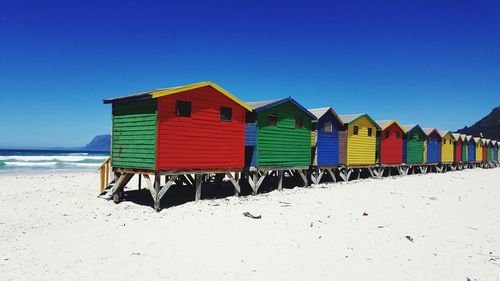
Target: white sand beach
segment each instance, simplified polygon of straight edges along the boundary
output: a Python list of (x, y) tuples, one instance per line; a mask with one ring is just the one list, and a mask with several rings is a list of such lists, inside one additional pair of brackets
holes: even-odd
[[(117, 205), (97, 197), (99, 175), (93, 172), (49, 173), (0, 175), (0, 280), (285, 280), (468, 280), (500, 280), (500, 168), (487, 170), (480, 169), (434, 174), (364, 180), (271, 192), (266, 194), (191, 202), (165, 209), (158, 213), (145, 204), (126, 202)], [(259, 220), (242, 216), (244, 212), (263, 216)]]

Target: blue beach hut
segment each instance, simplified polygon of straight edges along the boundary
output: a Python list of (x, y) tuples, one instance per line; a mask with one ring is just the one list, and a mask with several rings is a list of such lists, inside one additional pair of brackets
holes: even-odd
[(312, 144), (312, 165), (319, 166), (337, 166), (339, 163), (339, 132), (345, 129), (343, 123), (334, 110), (330, 107), (323, 107), (325, 108), (307, 109), (318, 119), (313, 121), (312, 126), (313, 128), (311, 144)]
[(426, 128), (424, 130), (427, 135), (428, 138), (427, 143), (427, 163), (430, 164), (435, 164), (440, 162), (441, 158), (441, 141), (442, 137), (438, 130), (434, 128)]
[(474, 137), (470, 135), (468, 135), (466, 136), (468, 149), (467, 161), (470, 162), (474, 162), (476, 159), (475, 154), (476, 146), (475, 148), (476, 144)]

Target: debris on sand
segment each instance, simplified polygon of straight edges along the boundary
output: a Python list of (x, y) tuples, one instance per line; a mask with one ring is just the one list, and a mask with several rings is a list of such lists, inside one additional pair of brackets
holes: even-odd
[(413, 243), (414, 241), (412, 237), (407, 235), (408, 236), (405, 236), (406, 239)]
[(244, 212), (243, 215), (250, 218), (255, 219), (260, 219), (262, 218), (261, 215), (256, 215), (258, 216), (252, 215), (252, 214), (248, 212)]

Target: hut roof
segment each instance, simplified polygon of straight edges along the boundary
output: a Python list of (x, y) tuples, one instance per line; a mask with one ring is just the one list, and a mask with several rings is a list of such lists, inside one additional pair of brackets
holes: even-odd
[(343, 115), (339, 115), (339, 117), (345, 125), (346, 124), (350, 124), (355, 122), (359, 119), (363, 117), (365, 117), (371, 121), (377, 128), (377, 129), (381, 129), (379, 125), (367, 114), (363, 113), (359, 114), (355, 114)]
[(332, 114), (343, 127), (343, 122), (337, 114), (333, 109), (332, 107), (322, 107), (324, 108), (307, 109), (318, 119), (319, 119), (328, 112), (331, 112)]
[(471, 141), (471, 140), (475, 141), (474, 137), (470, 135), (466, 135), (466, 137), (467, 141)]
[(254, 110), (252, 111), (258, 112), (277, 106), (286, 102), (290, 102), (295, 105), (307, 114), (314, 120), (316, 120), (317, 119), (315, 115), (301, 105), (292, 98), (289, 97), (285, 98), (261, 101), (249, 102), (246, 103)]
[(438, 130), (439, 134), (443, 137), (444, 137), (449, 134), (454, 140), (458, 140), (453, 134), (451, 131)]
[(379, 126), (382, 129), (380, 130), (385, 130), (385, 129), (393, 124), (395, 124), (404, 132), (406, 132), (402, 125), (398, 122), (395, 120), (377, 120), (376, 122)]
[(152, 90), (148, 91), (120, 97), (108, 99), (104, 99), (103, 102), (105, 104), (128, 101), (139, 100), (154, 98), (158, 98), (164, 96), (171, 95), (203, 87), (209, 86), (216, 90), (227, 97), (248, 110), (251, 110), (251, 107), (221, 87), (214, 83), (209, 81), (204, 82), (200, 82), (192, 84), (180, 86)]
[(439, 131), (435, 128), (425, 128), (423, 129), (425, 133), (429, 136), (434, 132), (436, 132), (441, 138), (442, 136)]
[(478, 137), (475, 137), (473, 138), (475, 143), (478, 143), (480, 141), (484, 143), (482, 139)]

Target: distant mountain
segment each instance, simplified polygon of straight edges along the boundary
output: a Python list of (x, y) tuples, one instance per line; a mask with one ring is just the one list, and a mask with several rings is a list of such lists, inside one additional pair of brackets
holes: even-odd
[(480, 133), (485, 138), (496, 140), (500, 140), (500, 105), (492, 110), (492, 112), (480, 120), (470, 127), (465, 127), (462, 129), (458, 130), (459, 133), (471, 135), (479, 137), (481, 136)]
[(109, 135), (96, 135), (92, 140), (92, 141), (85, 146), (81, 148), (81, 150), (88, 151), (110, 151), (111, 136)]

